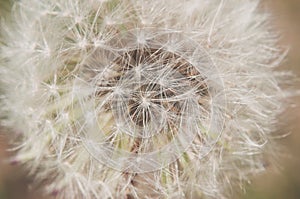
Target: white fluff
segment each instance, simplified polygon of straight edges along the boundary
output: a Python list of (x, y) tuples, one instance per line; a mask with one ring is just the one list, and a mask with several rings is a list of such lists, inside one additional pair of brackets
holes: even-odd
[(15, 133), (16, 156), (13, 160), (24, 164), (35, 177), (37, 184), (44, 184), (45, 194), (52, 194), (59, 198), (217, 198), (231, 198), (237, 186), (243, 187), (252, 175), (264, 171), (267, 164), (265, 154), (271, 154), (276, 147), (271, 139), (277, 116), (283, 109), (282, 98), (286, 97), (280, 87), (281, 79), (274, 70), (285, 57), (285, 53), (277, 44), (278, 38), (269, 25), (269, 14), (259, 11), (259, 0), (122, 0), (20, 0), (13, 5), (12, 23), (2, 23), (0, 58), (1, 98), (1, 124)]

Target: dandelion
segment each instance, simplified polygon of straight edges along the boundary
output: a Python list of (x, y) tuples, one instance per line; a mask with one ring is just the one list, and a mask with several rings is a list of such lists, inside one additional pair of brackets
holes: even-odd
[(266, 170), (267, 160), (266, 155), (276, 148), (272, 140), (277, 115), (283, 110), (282, 99), (286, 96), (280, 87), (282, 73), (278, 74), (275, 69), (285, 57), (283, 49), (278, 46), (278, 37), (269, 26), (269, 15), (259, 10), (259, 0), (185, 0), (162, 1), (108, 0), (57, 0), (53, 1), (39, 0), (21, 0), (13, 4), (11, 23), (2, 23), (0, 76), (2, 93), (1, 98), (2, 125), (14, 133), (12, 140), (16, 154), (11, 160), (23, 165), (35, 179), (34, 184), (43, 187), (45, 193), (58, 198), (231, 198), (237, 187), (243, 188), (252, 176)]

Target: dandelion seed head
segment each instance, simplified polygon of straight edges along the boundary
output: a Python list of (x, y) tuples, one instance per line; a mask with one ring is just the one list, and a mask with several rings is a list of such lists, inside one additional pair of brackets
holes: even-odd
[(140, 198), (231, 198), (235, 187), (243, 188), (253, 175), (266, 170), (266, 154), (275, 153), (272, 133), (276, 126), (276, 117), (284, 108), (282, 101), (287, 95), (281, 88), (282, 80), (288, 73), (279, 74), (275, 70), (285, 57), (284, 50), (278, 44), (278, 37), (269, 25), (270, 16), (259, 9), (259, 0), (245, 0), (179, 1), (89, 0), (58, 0), (54, 1), (22, 0), (14, 3), (10, 23), (2, 23), (0, 60), (1, 92), (0, 110), (3, 114), (1, 124), (16, 134), (13, 144), (16, 152), (14, 159), (28, 169), (35, 178), (36, 184), (42, 184), (46, 193), (56, 198)]

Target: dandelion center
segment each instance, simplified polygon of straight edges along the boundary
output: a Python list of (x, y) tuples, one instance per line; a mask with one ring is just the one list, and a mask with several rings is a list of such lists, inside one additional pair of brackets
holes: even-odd
[[(205, 67), (212, 67), (207, 58), (199, 59), (197, 65), (191, 64), (193, 54), (201, 51), (196, 48), (192, 48), (189, 40), (180, 41), (178, 51), (169, 51), (170, 47), (163, 41), (169, 36), (182, 38), (182, 36), (173, 33), (169, 35), (162, 35), (157, 38), (146, 39), (142, 46), (138, 43), (132, 47), (135, 34), (129, 33), (116, 36), (111, 42), (116, 45), (116, 49), (96, 49), (84, 66), (84, 75), (88, 67), (90, 72), (87, 81), (96, 88), (93, 96), (94, 102), (95, 122), (86, 127), (86, 145), (88, 150), (96, 159), (110, 167), (127, 172), (144, 172), (156, 170), (171, 163), (180, 157), (194, 141), (201, 142), (203, 149), (203, 157), (214, 145), (220, 131), (207, 132), (203, 129), (210, 129), (214, 114), (214, 110), (210, 103), (213, 95), (209, 89), (210, 78), (205, 74)], [(108, 61), (103, 62), (98, 55), (105, 55)]]

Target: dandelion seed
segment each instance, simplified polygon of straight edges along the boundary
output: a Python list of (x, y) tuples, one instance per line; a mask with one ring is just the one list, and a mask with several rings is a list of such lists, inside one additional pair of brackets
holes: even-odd
[(276, 73), (275, 69), (284, 58), (276, 34), (271, 33), (268, 23), (269, 17), (258, 8), (259, 0), (210, 0), (171, 1), (97, 0), (48, 1), (40, 0), (20, 1), (14, 3), (10, 23), (2, 23), (0, 60), (1, 104), (0, 108), (2, 115), (1, 124), (19, 136), (13, 140), (16, 156), (13, 160), (25, 166), (36, 179), (36, 184), (42, 184), (46, 194), (59, 198), (229, 198), (234, 194), (232, 187), (245, 185), (252, 176), (265, 170), (265, 154), (271, 153), (274, 148), (272, 140), (277, 115), (283, 110), (282, 99), (286, 97), (280, 86), (283, 78), (289, 73)]

